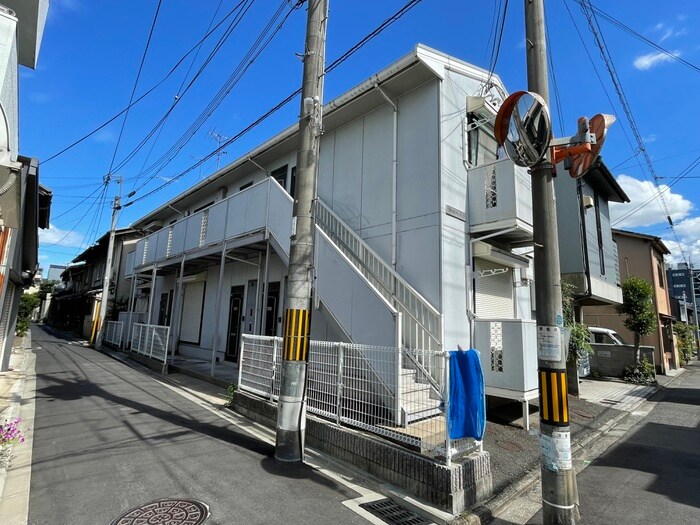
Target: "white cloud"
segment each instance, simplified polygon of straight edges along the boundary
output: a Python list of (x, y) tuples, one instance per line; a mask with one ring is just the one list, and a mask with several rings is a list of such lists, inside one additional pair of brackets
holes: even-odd
[(45, 230), (39, 230), (39, 239), (41, 244), (46, 245), (55, 245), (67, 247), (80, 247), (84, 240), (82, 235), (74, 231), (63, 230), (51, 224), (49, 229)]
[(669, 28), (665, 30), (664, 34), (660, 37), (659, 41), (662, 42), (672, 37), (675, 33), (673, 28)]
[(104, 128), (99, 131), (93, 136), (93, 140), (100, 143), (116, 143), (116, 136), (114, 132), (107, 128)]
[(657, 135), (655, 134), (650, 134), (642, 138), (643, 142), (646, 143), (651, 143), (656, 141), (657, 139)]
[(673, 56), (679, 57), (681, 56), (681, 52), (677, 50), (672, 52), (672, 56), (668, 54), (659, 51), (636, 57), (633, 62), (634, 67), (641, 71), (647, 70), (666, 62), (673, 60)]
[[(661, 191), (672, 220), (677, 223), (687, 218), (693, 208), (692, 202), (681, 195), (671, 191), (667, 185), (659, 185), (658, 190), (651, 181), (642, 181), (624, 174), (618, 176), (617, 180), (632, 202), (626, 204), (610, 202), (611, 221), (614, 227), (621, 228), (645, 227), (667, 223), (666, 213), (663, 209), (660, 198), (650, 199)], [(643, 205), (642, 207), (629, 217), (625, 217), (628, 213)]]

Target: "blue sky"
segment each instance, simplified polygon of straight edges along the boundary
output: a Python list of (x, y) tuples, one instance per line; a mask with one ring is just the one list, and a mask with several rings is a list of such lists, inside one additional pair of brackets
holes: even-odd
[[(672, 261), (681, 261), (678, 239), (688, 260), (700, 266), (700, 168), (675, 181), (700, 155), (695, 122), (700, 116), (696, 95), (700, 88), (700, 58), (699, 17), (696, 0), (670, 2), (617, 0), (593, 3), (605, 13), (691, 65), (681, 63), (599, 16), (598, 22), (621, 85), (658, 178), (656, 186), (638, 146), (586, 20), (576, 0), (546, 0), (554, 76), (562, 110), (557, 112), (554, 84), (550, 86), (555, 135), (574, 134), (578, 116), (609, 112), (620, 117), (609, 133), (602, 156), (633, 202), (612, 209), (616, 226), (661, 236), (673, 252)], [(167, 166), (157, 173), (143, 171), (174, 145), (221, 88), (282, 2), (278, 0), (256, 0), (205, 69), (179, 101), (163, 126), (129, 162), (119, 166), (168, 110), (216, 44), (231, 17), (176, 69), (161, 85), (130, 110), (118, 148), (122, 117), (65, 153), (41, 165), (40, 180), (54, 192), (51, 229), (41, 233), (40, 259), (42, 266), (67, 263), (109, 228), (111, 199), (120, 191), (113, 181), (102, 199), (97, 199), (101, 183), (115, 156), (114, 178), (123, 177), (123, 194), (137, 189), (135, 198), (157, 188), (216, 149), (215, 134), (232, 137), (300, 86), (302, 66), (296, 54), (303, 49), (305, 9), (296, 10), (223, 101)], [(20, 71), (20, 152), (44, 161), (127, 107), (157, 4), (157, 0), (52, 0), (37, 69)], [(325, 100), (330, 100), (409, 52), (419, 42), (488, 69), (492, 50), (494, 17), (505, 0), (424, 0), (326, 77)], [(217, 23), (241, 0), (164, 0), (136, 90), (137, 97), (166, 77), (177, 61), (201, 39), (212, 22)], [(227, 163), (296, 121), (299, 103), (295, 100), (230, 146), (219, 160), (215, 157), (121, 213), (118, 224), (122, 228), (207, 175)], [(327, 61), (333, 61), (405, 4), (408, 0), (330, 0)], [(523, 1), (509, 2), (496, 70), (510, 91), (526, 88)], [(657, 194), (657, 187), (663, 191), (663, 202), (658, 196), (632, 215), (624, 216)], [(675, 233), (668, 227), (667, 213), (673, 218)]]

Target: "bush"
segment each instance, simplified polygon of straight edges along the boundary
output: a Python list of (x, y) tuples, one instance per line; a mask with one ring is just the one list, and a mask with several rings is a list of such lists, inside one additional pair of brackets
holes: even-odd
[(679, 357), (680, 357), (681, 365), (685, 365), (691, 359), (693, 354), (696, 349), (695, 333), (696, 327), (686, 324), (688, 323), (678, 322), (674, 324), (674, 331), (677, 337)]
[(624, 380), (638, 384), (649, 385), (656, 384), (654, 365), (645, 358), (642, 358), (641, 361), (633, 365), (630, 365), (625, 368), (624, 376)]
[(18, 313), (15, 331), (15, 335), (20, 337), (26, 335), (30, 325), (32, 312), (40, 305), (40, 300), (37, 294), (23, 294), (20, 298), (20, 303), (18, 309)]

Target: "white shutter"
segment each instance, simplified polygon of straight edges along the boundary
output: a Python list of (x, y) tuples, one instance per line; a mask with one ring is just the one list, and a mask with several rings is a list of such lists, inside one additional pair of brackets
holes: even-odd
[(180, 334), (180, 341), (190, 343), (199, 344), (200, 340), (200, 332), (202, 317), (205, 286), (205, 282), (191, 282), (185, 284)]
[[(514, 319), (513, 280), (512, 269), (493, 262), (476, 259), (475, 264), (476, 273), (475, 278), (476, 314), (479, 318), (492, 319)], [(478, 271), (493, 270), (506, 270), (505, 272), (496, 274), (486, 274), (480, 278)]]

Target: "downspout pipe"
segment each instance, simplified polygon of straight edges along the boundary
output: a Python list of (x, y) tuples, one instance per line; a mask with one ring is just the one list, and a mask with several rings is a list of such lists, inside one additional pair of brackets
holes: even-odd
[(397, 183), (398, 161), (398, 107), (381, 88), (377, 82), (374, 87), (382, 96), (393, 109), (393, 126), (392, 149), (392, 202), (391, 225), (391, 234), (392, 238), (391, 243), (391, 263), (394, 270), (396, 269), (397, 257)]

